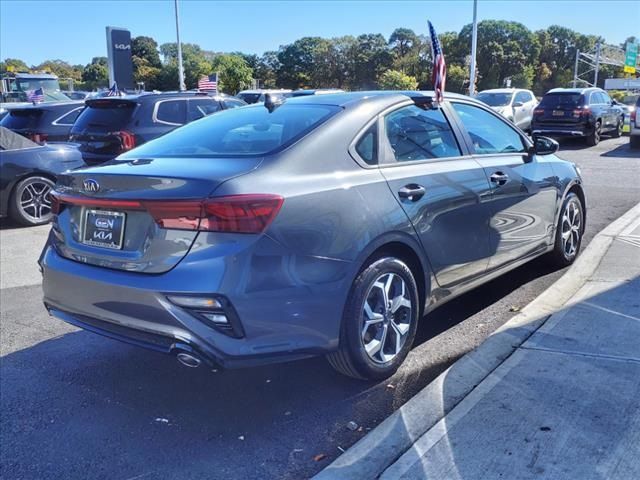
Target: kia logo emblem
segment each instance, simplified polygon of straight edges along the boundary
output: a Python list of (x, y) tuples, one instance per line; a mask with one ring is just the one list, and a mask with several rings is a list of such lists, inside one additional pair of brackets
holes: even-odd
[(120, 50), (129, 50), (131, 49), (131, 45), (129, 44), (114, 44), (115, 49)]
[(85, 179), (83, 183), (83, 188), (85, 192), (90, 193), (95, 193), (99, 191), (100, 187), (99, 183), (96, 180), (92, 179)]

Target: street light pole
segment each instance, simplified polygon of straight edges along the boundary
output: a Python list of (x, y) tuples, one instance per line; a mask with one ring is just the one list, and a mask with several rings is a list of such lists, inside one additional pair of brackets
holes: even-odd
[(597, 87), (600, 62), (600, 61), (601, 44), (599, 40), (596, 45), (596, 51), (595, 68), (594, 83), (594, 87)]
[(469, 95), (472, 96), (475, 92), (476, 70), (476, 63), (477, 41), (477, 0), (474, 0), (473, 9), (473, 17), (472, 40), (472, 47), (470, 63), (470, 72)]
[(179, 29), (179, 21), (178, 4), (178, 0), (174, 0), (175, 6), (175, 17), (176, 25), (177, 45), (178, 64), (179, 84), (179, 90), (182, 91), (186, 90), (184, 79), (182, 52)]
[(573, 88), (577, 88), (578, 73), (580, 50), (576, 48), (576, 55), (574, 69)]

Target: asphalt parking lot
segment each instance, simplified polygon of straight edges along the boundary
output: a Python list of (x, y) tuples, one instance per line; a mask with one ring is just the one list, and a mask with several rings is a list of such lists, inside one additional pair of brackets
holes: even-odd
[[(48, 227), (21, 229), (5, 222), (0, 231), (1, 284), (0, 301), (0, 405), (1, 409), (0, 462), (3, 478), (107, 478), (112, 479), (207, 478), (212, 479), (307, 478), (321, 469), (456, 360), (478, 344), (560, 276), (563, 271), (552, 271), (541, 261), (532, 262), (436, 310), (422, 322), (415, 345), (403, 368), (390, 380), (380, 383), (354, 381), (336, 374), (321, 358), (280, 365), (223, 372), (184, 368), (174, 358), (141, 350), (76, 329), (48, 316), (41, 303), (41, 288), (35, 263)], [(588, 148), (580, 141), (563, 141), (559, 157), (576, 162), (581, 167), (588, 197), (586, 244), (605, 226), (640, 201), (640, 153), (628, 150), (628, 136), (620, 139), (605, 139), (596, 147)]]

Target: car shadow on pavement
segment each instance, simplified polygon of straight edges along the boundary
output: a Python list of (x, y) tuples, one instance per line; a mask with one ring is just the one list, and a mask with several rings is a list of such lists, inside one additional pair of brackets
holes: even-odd
[(631, 149), (628, 141), (625, 143), (612, 150), (602, 153), (601, 156), (606, 157), (616, 157), (627, 158), (640, 159), (640, 150), (636, 149)]

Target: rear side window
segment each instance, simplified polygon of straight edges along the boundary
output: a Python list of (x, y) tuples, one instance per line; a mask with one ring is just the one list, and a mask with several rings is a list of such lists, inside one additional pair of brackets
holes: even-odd
[(247, 104), (245, 102), (231, 99), (227, 99), (223, 100), (226, 109), (241, 107), (241, 106), (245, 106)]
[(4, 117), (0, 123), (3, 126), (12, 130), (26, 130), (35, 129), (38, 125), (38, 123), (43, 113), (43, 111), (39, 109), (26, 109), (24, 110), (12, 110)]
[(188, 101), (187, 121), (191, 121), (199, 119), (216, 112), (220, 110), (219, 102), (209, 99), (192, 99)]
[(517, 102), (526, 103), (530, 101), (531, 97), (529, 93), (527, 92), (517, 92), (516, 96), (514, 101)]
[(378, 165), (378, 156), (377, 152), (378, 136), (377, 122), (375, 122), (358, 141), (355, 148), (359, 156), (369, 165)]
[(260, 98), (261, 94), (259, 93), (242, 93), (244, 94), (239, 94), (238, 97), (242, 99), (244, 101), (249, 104), (256, 103)]
[(474, 148), (476, 154), (491, 154), (525, 152), (525, 147), (523, 141), (520, 135), (504, 121), (492, 114), (476, 106), (467, 104), (457, 103), (452, 103), (453, 106), (468, 133), (471, 138)]
[(185, 123), (186, 113), (186, 100), (165, 100), (157, 103), (155, 109), (154, 121), (174, 125), (181, 125)]
[(85, 131), (108, 132), (117, 131), (123, 129), (131, 119), (135, 108), (135, 103), (129, 102), (116, 102), (105, 100), (90, 103), (80, 114), (76, 120), (72, 129), (72, 133), (79, 133)]
[(580, 93), (552, 93), (544, 96), (540, 103), (540, 107), (547, 108), (571, 109), (583, 105), (584, 98)]
[(79, 116), (82, 111), (84, 107), (79, 107), (63, 115), (52, 122), (52, 124), (56, 125), (69, 126), (73, 125)]
[(436, 158), (461, 156), (461, 153), (452, 130), (443, 114), (441, 109), (425, 110), (414, 105), (411, 105), (392, 112), (385, 117), (385, 127), (387, 138), (394, 153), (396, 161), (401, 162), (426, 160)]
[(226, 110), (180, 128), (135, 149), (129, 154), (125, 154), (120, 158), (159, 157), (191, 157), (195, 158), (256, 156), (274, 153), (287, 147), (306, 135), (334, 115), (341, 111), (340, 107), (329, 105), (291, 105), (283, 104), (271, 113), (262, 105), (251, 107)]

